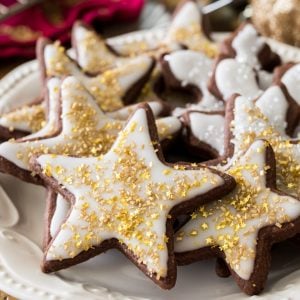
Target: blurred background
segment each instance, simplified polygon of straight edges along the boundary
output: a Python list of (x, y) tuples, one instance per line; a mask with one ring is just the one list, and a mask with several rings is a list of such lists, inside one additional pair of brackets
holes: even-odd
[[(172, 12), (178, 3), (178, 0), (58, 0), (0, 0), (0, 77), (17, 65), (35, 56), (35, 43), (38, 37), (45, 36), (54, 40), (59, 39), (65, 46), (69, 46), (70, 30), (74, 21), (80, 19), (93, 26), (105, 36), (111, 36), (134, 30), (166, 26), (170, 20)], [(276, 39), (296, 46), (300, 46), (300, 0), (220, 0), (216, 1), (210, 0), (198, 0), (199, 6), (206, 7), (205, 11), (209, 18), (213, 31), (230, 31), (237, 27), (240, 22), (246, 18), (253, 16), (253, 21), (261, 33)]]
[[(139, 29), (146, 29), (165, 26), (169, 23), (172, 12), (179, 1), (175, 0), (59, 0), (0, 0), (0, 78), (19, 64), (35, 57), (35, 44), (38, 37), (45, 36), (54, 40), (59, 39), (67, 47), (70, 42), (70, 31), (74, 21), (80, 19), (95, 27), (95, 29), (105, 36), (111, 36)], [(249, 11), (248, 1), (243, 0), (235, 1), (217, 1), (222, 3), (222, 7), (208, 14), (214, 31), (229, 31), (233, 29), (237, 26), (241, 19), (245, 18)], [(199, 0), (199, 5), (204, 6), (209, 4), (213, 1), (205, 0)]]

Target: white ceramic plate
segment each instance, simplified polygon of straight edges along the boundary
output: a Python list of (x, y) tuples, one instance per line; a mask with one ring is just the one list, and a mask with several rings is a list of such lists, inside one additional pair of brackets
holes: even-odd
[[(214, 272), (214, 261), (207, 261), (196, 263), (192, 265), (178, 268), (178, 277), (176, 287), (170, 291), (164, 291), (157, 287), (121, 254), (113, 250), (94, 258), (87, 262), (52, 275), (46, 275), (41, 272), (39, 266), (42, 257), (41, 246), (43, 226), (43, 217), (45, 206), (45, 189), (25, 183), (3, 173), (0, 177), (0, 183), (5, 190), (0, 189), (0, 289), (20, 299), (37, 299), (41, 300), (52, 299), (90, 299), (133, 300), (150, 299), (165, 300), (170, 299), (174, 300), (185, 299), (191, 300), (210, 299), (248, 299), (248, 297), (241, 293), (231, 278), (225, 279), (218, 278)], [(279, 254), (274, 259), (267, 286), (263, 294), (255, 299), (299, 299), (300, 291), (300, 257), (297, 250), (288, 248), (284, 256)], [(25, 95), (33, 98), (39, 95), (41, 89), (38, 79), (39, 74), (36, 60), (16, 68), (0, 82), (0, 98), (5, 99), (6, 103), (11, 103)], [(288, 60), (300, 60), (299, 51), (292, 47), (283, 46), (279, 43), (271, 41), (271, 46)], [(145, 38), (148, 33), (140, 32), (135, 35), (137, 39)], [(157, 30), (157, 36), (163, 34), (163, 30)], [(119, 41), (111, 39), (112, 44)]]

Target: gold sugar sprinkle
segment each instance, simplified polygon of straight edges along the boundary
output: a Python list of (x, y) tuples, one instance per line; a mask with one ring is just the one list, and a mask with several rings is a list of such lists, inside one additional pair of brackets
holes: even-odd
[[(36, 105), (28, 106), (24, 106), (19, 109), (16, 110), (3, 115), (2, 118), (6, 120), (8, 123), (12, 123), (17, 125), (19, 124), (23, 124), (27, 125), (29, 130), (33, 132), (37, 132), (45, 126), (46, 121), (44, 108), (42, 104), (38, 104)], [(10, 126), (10, 131), (14, 130), (15, 125)]]

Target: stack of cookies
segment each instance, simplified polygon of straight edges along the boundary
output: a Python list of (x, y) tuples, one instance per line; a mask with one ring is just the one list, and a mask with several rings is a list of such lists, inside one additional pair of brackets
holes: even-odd
[[(263, 290), (270, 265), (270, 252), (273, 244), (289, 239), (300, 233), (300, 148), (299, 131), (300, 103), (300, 65), (296, 62), (285, 63), (268, 45), (250, 22), (246, 22), (218, 45), (211, 39), (206, 20), (195, 2), (188, 0), (179, 4), (169, 27), (158, 37), (138, 40), (127, 38), (127, 42), (112, 45), (84, 24), (78, 22), (72, 30), (72, 49), (66, 50), (57, 42), (41, 39), (36, 49), (44, 90), (43, 94), (32, 102), (3, 111), (0, 120), (0, 136), (5, 141), (0, 146), (0, 170), (28, 182), (46, 186), (48, 192), (44, 234), (42, 270), (48, 274), (83, 262), (112, 248), (120, 250), (155, 283), (166, 290), (172, 288), (176, 281), (176, 266), (214, 257), (217, 258), (217, 274), (223, 276), (232, 276), (243, 291), (250, 295), (257, 294)], [(176, 106), (179, 97), (184, 105)]]

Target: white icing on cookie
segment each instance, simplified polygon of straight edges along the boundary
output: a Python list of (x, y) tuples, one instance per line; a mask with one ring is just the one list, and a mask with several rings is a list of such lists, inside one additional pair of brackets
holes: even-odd
[(300, 105), (300, 64), (296, 64), (296, 65), (292, 67), (288, 70), (286, 72), (283, 76), (281, 80), (285, 85), (289, 93), (294, 100)]
[(256, 105), (261, 111), (268, 119), (271, 125), (275, 127), (280, 133), (284, 135), (287, 124), (287, 118), (288, 102), (279, 86), (272, 86), (264, 92), (260, 98), (256, 101)]
[(175, 252), (185, 252), (210, 246), (215, 246), (220, 248), (224, 252), (227, 262), (234, 271), (244, 280), (249, 280), (253, 270), (256, 256), (257, 236), (260, 229), (269, 225), (274, 225), (280, 228), (283, 223), (290, 222), (300, 216), (300, 201), (294, 198), (287, 196), (281, 196), (273, 192), (266, 185), (266, 148), (264, 141), (258, 140), (252, 144), (246, 153), (229, 168), (228, 173), (236, 178), (237, 184), (236, 189), (230, 194), (219, 200), (207, 205), (201, 206), (193, 215), (191, 220), (176, 234), (175, 243)]
[(188, 28), (192, 24), (196, 24), (200, 26), (201, 22), (201, 16), (199, 8), (195, 2), (193, 1), (187, 1), (180, 9), (176, 15), (175, 16), (170, 27), (169, 31), (169, 35), (171, 35), (177, 32), (177, 30), (181, 29), (182, 28)]
[(215, 77), (216, 84), (224, 99), (226, 100), (235, 93), (238, 93), (244, 96), (253, 100), (261, 94), (262, 92), (257, 83), (256, 76), (254, 71), (248, 64), (241, 63), (234, 59), (229, 58), (221, 60), (216, 68)]
[[(72, 258), (80, 253), (100, 244), (107, 239), (116, 238), (123, 243), (132, 251), (139, 261), (145, 264), (150, 273), (163, 277), (167, 275), (167, 269), (168, 255), (166, 233), (166, 223), (170, 210), (176, 205), (186, 200), (206, 193), (212, 189), (224, 184), (224, 179), (205, 168), (194, 170), (183, 170), (163, 164), (158, 158), (150, 138), (147, 118), (145, 110), (139, 109), (135, 113), (110, 150), (106, 155), (96, 158), (74, 158), (63, 156), (42, 155), (36, 160), (47, 176), (52, 176), (62, 185), (74, 195), (74, 204), (70, 214), (51, 244), (45, 256), (48, 261), (60, 259)], [(102, 178), (101, 182), (96, 178)]]
[[(58, 193), (56, 200), (56, 206), (55, 211), (50, 223), (50, 233), (52, 237), (53, 237), (60, 227), (66, 216), (70, 208), (70, 202), (66, 200), (59, 194)], [(169, 132), (170, 136), (171, 136), (177, 132), (181, 129), (181, 123), (177, 118), (173, 117), (164, 117), (166, 118), (159, 119), (155, 122), (159, 129), (160, 127), (160, 131)]]
[(236, 57), (235, 58), (238, 62), (245, 63), (256, 69), (260, 69), (261, 67), (260, 63), (258, 59), (258, 55), (264, 45), (264, 41), (262, 37), (258, 33), (252, 24), (246, 24), (238, 33), (232, 42), (232, 46), (236, 53)]
[(82, 68), (85, 71), (93, 74), (100, 73), (108, 69), (113, 68), (127, 62), (128, 59), (116, 56), (107, 46), (104, 39), (93, 30), (84, 26), (84, 25), (77, 24), (73, 27), (72, 36), (72, 42), (73, 46), (76, 50), (76, 59), (78, 63)]
[[(46, 153), (71, 155), (72, 156), (97, 156), (107, 152), (113, 143), (119, 131), (122, 129), (126, 122), (110, 118), (102, 112), (93, 98), (75, 77), (67, 77), (63, 82), (61, 86), (61, 101), (62, 113), (61, 117), (62, 127), (62, 131), (55, 137), (33, 140), (38, 137), (43, 137), (45, 131), (39, 132), (19, 140), (5, 142), (0, 145), (0, 155), (13, 163), (22, 169), (29, 170), (29, 160), (32, 155)], [(170, 117), (157, 120), (158, 131), (160, 140), (168, 139), (181, 128), (181, 123), (176, 117)], [(52, 98), (56, 101), (56, 97)]]
[(115, 52), (124, 57), (131, 57), (139, 55), (146, 53), (159, 51), (160, 46), (163, 39), (165, 38), (168, 28), (159, 28), (157, 29), (142, 30), (142, 34), (138, 31), (124, 34), (107, 39), (106, 42)]
[(190, 126), (193, 136), (197, 138), (198, 140), (207, 144), (214, 148), (220, 155), (224, 155), (224, 126), (225, 120), (224, 116), (217, 114), (207, 114), (199, 112), (190, 112), (189, 115), (190, 122)]
[(168, 63), (173, 75), (180, 81), (182, 82), (182, 86), (185, 86), (189, 84), (192, 84), (196, 86), (201, 90), (207, 82), (211, 71), (212, 65), (212, 60), (207, 57), (203, 54), (195, 51), (189, 50), (182, 50), (166, 55), (164, 58)]
[(267, 89), (272, 85), (273, 79), (273, 73), (270, 73), (266, 71), (262, 70), (258, 70), (257, 72), (258, 78), (258, 82), (259, 86), (262, 90), (266, 90)]
[(55, 202), (56, 200), (56, 205), (53, 216), (50, 223), (50, 231), (51, 237), (54, 237), (56, 233), (57, 233), (66, 217), (71, 207), (71, 206), (70, 202), (66, 200), (59, 194), (56, 197)]
[(190, 50), (184, 50), (178, 51), (165, 56), (164, 58), (168, 63), (171, 72), (176, 79), (181, 82), (182, 87), (190, 85), (197, 87), (202, 95), (201, 106), (210, 110), (216, 110), (216, 108), (220, 108), (222, 106), (222, 102), (217, 99), (208, 91), (207, 87), (207, 83), (211, 72), (212, 64), (212, 60), (202, 53)]

